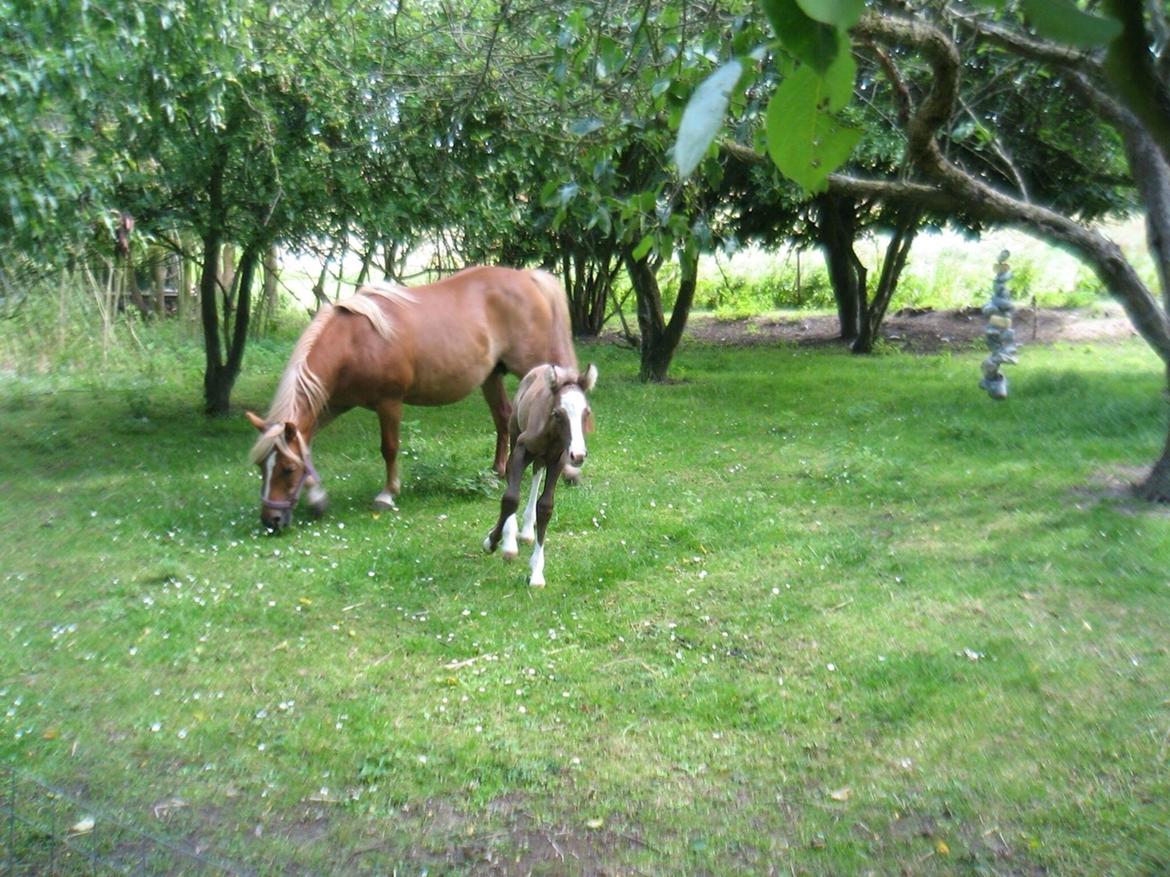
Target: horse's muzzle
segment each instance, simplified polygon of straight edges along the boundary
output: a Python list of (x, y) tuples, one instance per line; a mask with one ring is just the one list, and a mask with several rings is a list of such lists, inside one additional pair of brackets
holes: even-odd
[(291, 523), (292, 514), (291, 509), (284, 510), (272, 509), (264, 509), (260, 514), (261, 524), (269, 535), (273, 535), (277, 534)]

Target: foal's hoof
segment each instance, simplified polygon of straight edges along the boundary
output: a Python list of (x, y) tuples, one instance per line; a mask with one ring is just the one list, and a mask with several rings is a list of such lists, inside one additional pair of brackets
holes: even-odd
[(324, 516), (328, 509), (329, 504), (327, 500), (309, 504), (308, 508), (310, 515), (314, 518), (320, 518)]
[(519, 540), (528, 544), (534, 544), (536, 537), (535, 530), (531, 531), (523, 531), (518, 534)]
[(382, 511), (390, 511), (397, 510), (397, 506), (395, 501), (395, 497), (391, 494), (383, 492), (378, 495), (374, 500), (372, 505), (375, 510)]
[(483, 544), (483, 550), (487, 553), (493, 553), (496, 547), (492, 543), (490, 535), (484, 539)]
[(567, 484), (574, 486), (580, 484), (582, 475), (581, 469), (570, 464), (566, 464), (562, 471), (561, 478)]
[(514, 548), (506, 548), (502, 550), (501, 555), (505, 561), (513, 561), (518, 557), (519, 553), (518, 549)]
[(545, 580), (543, 576), (530, 576), (529, 581), (529, 586), (535, 588), (544, 588), (546, 584)]

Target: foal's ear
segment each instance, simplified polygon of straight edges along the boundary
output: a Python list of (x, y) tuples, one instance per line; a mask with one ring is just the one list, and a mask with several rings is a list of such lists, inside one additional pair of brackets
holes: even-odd
[(546, 375), (547, 386), (550, 391), (555, 393), (557, 389), (559, 381), (558, 371), (555, 365), (549, 365)]
[(263, 432), (268, 429), (268, 425), (263, 420), (250, 410), (245, 411), (245, 416), (254, 427), (259, 431)]
[(594, 363), (590, 363), (585, 373), (580, 379), (579, 384), (584, 392), (591, 392), (595, 385), (598, 377), (598, 369)]

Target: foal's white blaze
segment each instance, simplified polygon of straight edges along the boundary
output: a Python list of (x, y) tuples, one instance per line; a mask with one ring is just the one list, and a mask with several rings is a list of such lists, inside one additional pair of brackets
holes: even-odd
[(582, 391), (574, 387), (566, 390), (561, 396), (562, 407), (566, 413), (570, 427), (570, 444), (568, 449), (571, 460), (579, 460), (584, 458), (586, 451), (583, 423), (584, 415), (587, 408), (586, 398)]

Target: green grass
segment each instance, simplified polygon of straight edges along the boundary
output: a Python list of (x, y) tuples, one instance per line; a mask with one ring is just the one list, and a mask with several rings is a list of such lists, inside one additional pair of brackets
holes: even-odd
[[(202, 844), (261, 873), (471, 873), (1152, 874), (1170, 870), (1170, 518), (1090, 491), (1102, 474), (1153, 461), (1166, 431), (1159, 364), (1142, 345), (1024, 349), (1007, 403), (994, 404), (977, 388), (979, 355), (858, 358), (829, 350), (684, 348), (671, 386), (640, 385), (634, 355), (607, 347), (581, 351), (602, 367), (584, 486), (560, 491), (549, 537), (546, 590), (525, 587), (526, 553), (512, 566), (479, 550), (498, 508), (498, 487), (482, 478), (493, 444), (483, 400), (408, 412), (401, 512), (372, 514), (367, 507), (383, 479), (373, 415), (350, 413), (318, 437), (314, 457), (333, 499), (329, 515), (273, 539), (258, 532), (257, 474), (245, 459), (254, 434), (243, 418), (210, 422), (198, 414), (198, 351), (144, 329), (157, 364), (42, 377), (8, 374), (0, 383), (0, 762), (53, 782), (158, 834)], [(289, 344), (255, 344), (235, 397), (240, 406), (265, 408)]]

